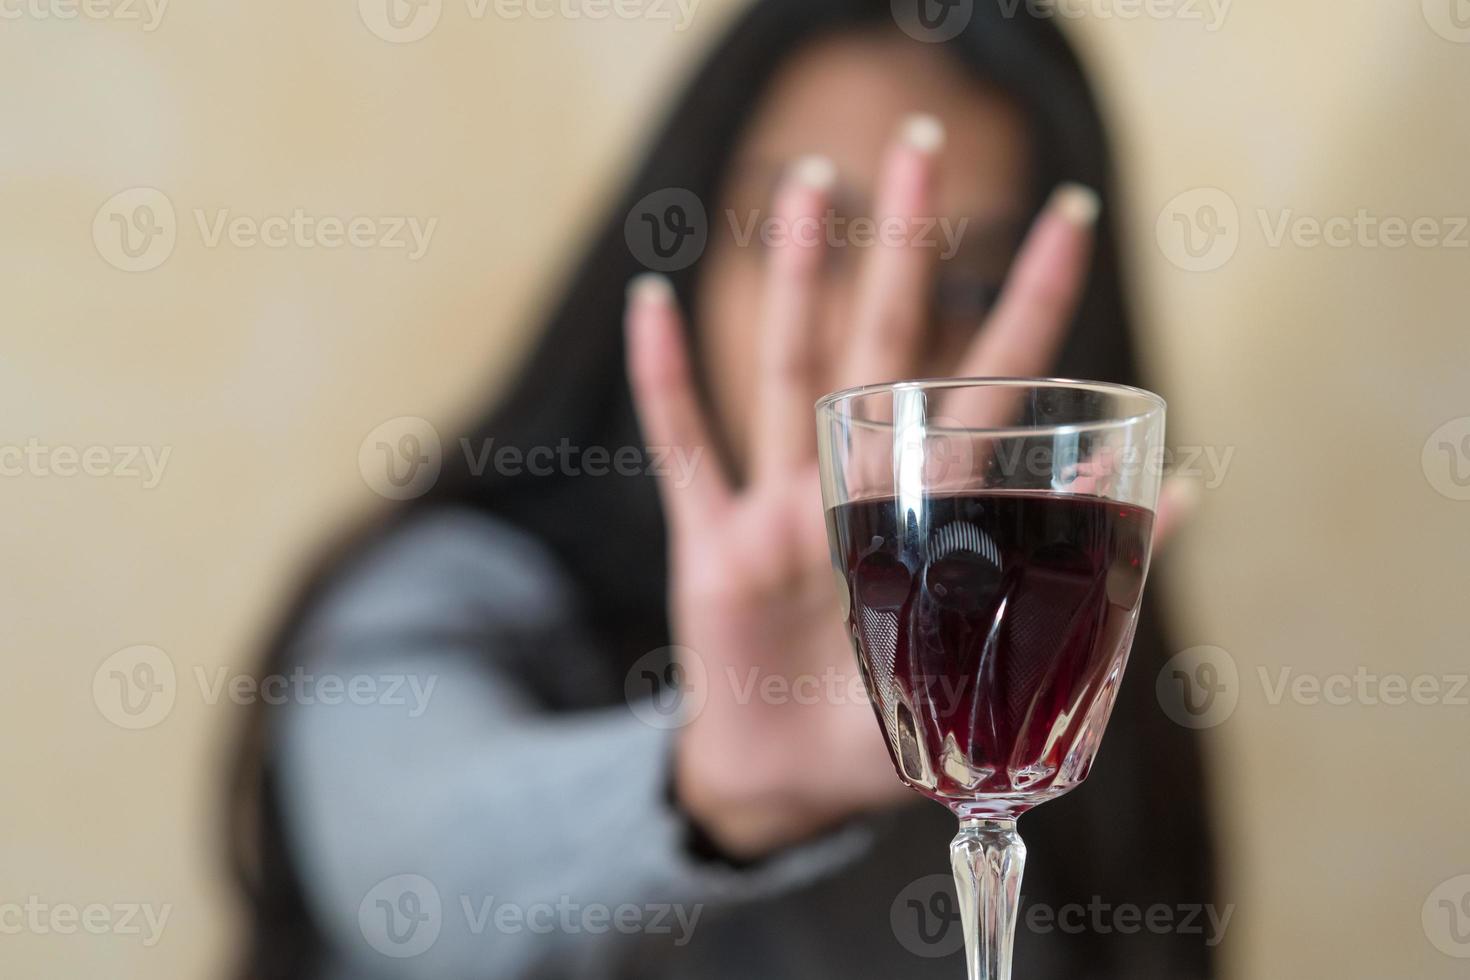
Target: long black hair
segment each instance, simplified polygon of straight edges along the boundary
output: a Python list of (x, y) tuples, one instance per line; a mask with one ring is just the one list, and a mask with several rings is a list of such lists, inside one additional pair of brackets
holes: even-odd
[[(475, 447), (492, 437), (500, 445), (606, 447), (641, 445), (622, 356), (621, 319), (626, 283), (644, 269), (625, 238), (625, 221), (637, 202), (656, 192), (682, 187), (704, 202), (716, 201), (738, 142), (776, 69), (811, 41), (845, 32), (898, 29), (891, 0), (759, 0), (725, 34), (670, 111), (636, 174), (602, 222), (540, 331), (539, 343), (509, 394), (464, 436)], [(468, 453), (444, 453), (444, 470), (431, 490), (351, 535), (312, 570), (270, 642), (264, 673), (286, 672), (296, 631), (343, 568), (397, 524), (428, 508), (459, 506), (484, 511), (529, 533), (549, 549), (580, 590), (589, 632), (604, 644), (619, 676), (639, 654), (668, 644), (664, 523), (651, 478), (596, 479), (476, 472)], [(965, 21), (953, 38), (925, 37), (938, 57), (950, 57), (1015, 101), (1028, 123), (1030, 147), (1029, 211), (1035, 214), (1051, 189), (1067, 179), (1095, 188), (1110, 202), (1112, 178), (1100, 115), (1082, 69), (1053, 20), (1034, 16), (1021, 3), (1007, 14), (1004, 4), (978, 3), (944, 8)], [(250, 719), (230, 791), (231, 838), (235, 868), (250, 907), (245, 975), (260, 978), (310, 977), (323, 949), (294, 866), (279, 806), (270, 710), (262, 705)], [(1136, 817), (1158, 835), (1149, 874), (1176, 876), (1201, 903), (1209, 899), (1210, 863), (1197, 747), (1181, 730), (1168, 728), (1157, 708), (1129, 695), (1151, 685), (1126, 683), (1115, 726), (1131, 715), (1149, 731), (1150, 771), (1167, 782), (1169, 799), (1133, 804)], [(1105, 206), (1085, 296), (1057, 366), (1057, 374), (1133, 383), (1136, 375), (1114, 233)], [(1157, 657), (1163, 646), (1151, 617), (1145, 615), (1135, 645), (1134, 661)], [(669, 274), (682, 305), (688, 309), (698, 287), (699, 264)], [(1097, 830), (1100, 851), (1128, 848)], [(1027, 838), (1039, 842), (1046, 834), (1038, 815)], [(1189, 970), (1203, 977), (1209, 970), (1203, 952)]]

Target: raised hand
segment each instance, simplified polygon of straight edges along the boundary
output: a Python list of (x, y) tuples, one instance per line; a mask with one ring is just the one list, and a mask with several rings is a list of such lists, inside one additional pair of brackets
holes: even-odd
[[(673, 640), (700, 660), (690, 671), (709, 686), (702, 709), (678, 733), (675, 784), (682, 806), (727, 852), (753, 857), (801, 839), (854, 814), (911, 798), (895, 775), (862, 688), (832, 579), (817, 471), (812, 403), (825, 389), (908, 377), (921, 362), (934, 250), (912, 240), (874, 244), (866, 253), (856, 286), (856, 318), (839, 351), (819, 350), (817, 322), (824, 302), (824, 243), (812, 236), (786, 236), (769, 254), (762, 307), (760, 388), (746, 481), (737, 487), (708, 450), (688, 483), (659, 485), (670, 532), (670, 609)], [(957, 376), (1033, 375), (1046, 373), (1066, 332), (1085, 279), (1098, 203), (1094, 193), (1076, 185), (1059, 189), (1026, 238), (997, 305), (952, 371)], [(646, 442), (692, 452), (712, 446), (711, 426), (694, 383), (682, 318), (666, 280), (648, 275), (631, 284), (627, 316), (629, 372)], [(936, 160), (944, 139), (937, 120), (913, 116), (886, 152), (875, 201), (876, 218), (918, 219), (934, 214)], [(791, 227), (821, 218), (835, 177), (831, 163), (813, 156), (794, 164), (775, 194), (773, 217)]]

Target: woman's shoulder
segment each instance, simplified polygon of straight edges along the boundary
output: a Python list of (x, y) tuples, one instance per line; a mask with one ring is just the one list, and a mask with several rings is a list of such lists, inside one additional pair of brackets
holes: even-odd
[(530, 534), (497, 517), (465, 507), (439, 507), (409, 514), (360, 548), (330, 580), (302, 626), (300, 641), (310, 646), (322, 640), (398, 637), (427, 628), (450, 633), (519, 632), (570, 619), (576, 605), (571, 583), (547, 547)]

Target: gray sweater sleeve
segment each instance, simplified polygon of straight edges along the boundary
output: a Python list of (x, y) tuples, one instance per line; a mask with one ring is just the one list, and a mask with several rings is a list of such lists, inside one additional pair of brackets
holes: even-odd
[(702, 861), (686, 847), (688, 826), (666, 797), (673, 732), (645, 724), (627, 704), (552, 712), (530, 678), (548, 676), (573, 688), (606, 667), (576, 627), (573, 594), (541, 547), (504, 525), (468, 511), (423, 516), (397, 530), (341, 581), (302, 629), (276, 743), (288, 835), (312, 907), (347, 973), (498, 978), (582, 974), (622, 936), (666, 936), (670, 943), (688, 942), (708, 908), (778, 894), (845, 866), (869, 846), (870, 831), (857, 825), (783, 853), (749, 871)]

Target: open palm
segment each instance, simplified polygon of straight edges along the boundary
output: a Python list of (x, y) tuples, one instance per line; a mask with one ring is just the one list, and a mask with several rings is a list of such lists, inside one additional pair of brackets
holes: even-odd
[[(859, 311), (838, 364), (825, 371), (815, 344), (825, 243), (788, 235), (768, 259), (761, 326), (761, 382), (748, 477), (739, 488), (707, 453), (686, 486), (664, 479), (660, 487), (670, 531), (671, 629), (688, 675), (708, 685), (702, 708), (677, 735), (676, 789), (683, 806), (728, 852), (745, 857), (765, 853), (858, 813), (905, 799), (862, 688), (831, 572), (817, 470), (812, 402), (825, 389), (910, 377), (919, 365), (935, 251), (915, 242), (875, 244), (863, 260), (854, 307)], [(1027, 237), (996, 307), (951, 372), (956, 376), (1025, 376), (1047, 373), (1079, 298), (1090, 254), (1098, 198), (1083, 187), (1060, 188)], [(667, 281), (650, 275), (634, 282), (628, 310), (630, 376), (647, 443), (691, 452), (711, 445), (710, 426), (694, 384), (682, 319)], [(935, 120), (912, 118), (885, 154), (874, 217), (911, 221), (933, 214), (935, 161), (943, 138)], [(774, 217), (793, 228), (827, 209), (833, 169), (817, 157), (794, 165), (775, 196)]]

